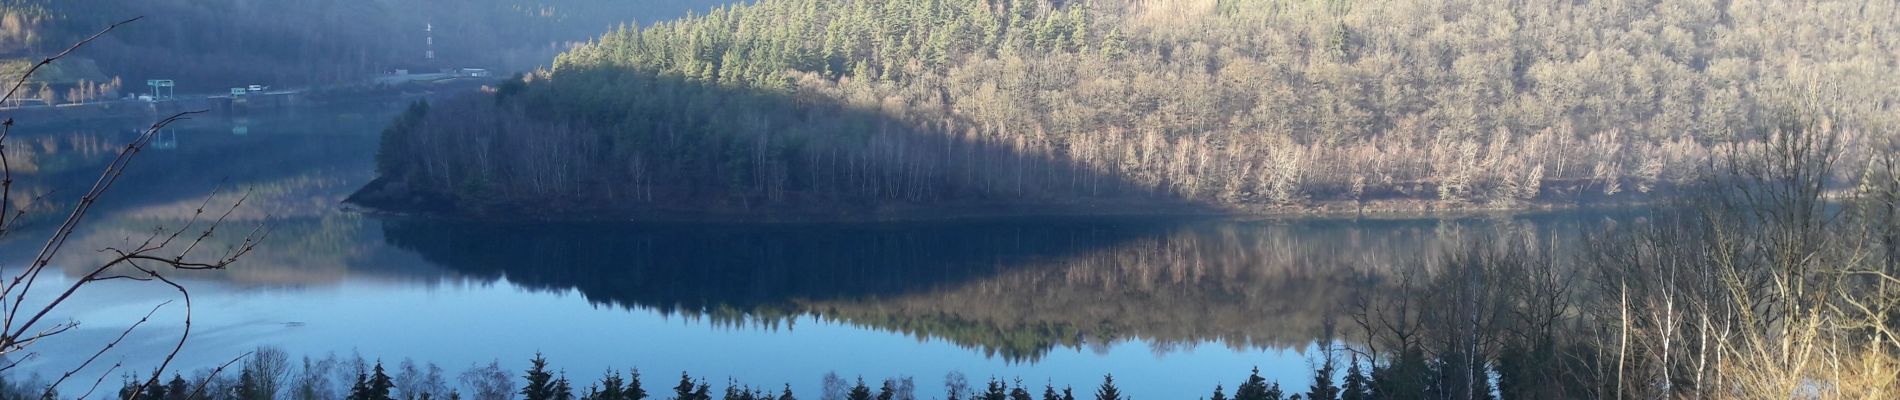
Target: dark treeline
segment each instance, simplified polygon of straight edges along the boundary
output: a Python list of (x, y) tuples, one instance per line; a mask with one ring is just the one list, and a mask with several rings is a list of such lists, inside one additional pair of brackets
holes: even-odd
[[(8, 63), (37, 62), (30, 56), (52, 54), (112, 23), (141, 15), (147, 18), (101, 39), (59, 66), (91, 66), (91, 83), (105, 84), (117, 78), (125, 91), (142, 91), (145, 79), (175, 79), (181, 93), (218, 92), (228, 87), (259, 84), (283, 87), (357, 82), (399, 68), (430, 72), (437, 68), (483, 68), (520, 71), (541, 65), (572, 42), (581, 41), (627, 21), (671, 19), (723, 3), (715, 0), (662, 1), (520, 0), (451, 1), (201, 0), (95, 0), (79, 1), (9, 0), (0, 3), (0, 60), (19, 59)], [(436, 58), (432, 63), (424, 57), (432, 25)]]
[[(553, 213), (662, 208), (698, 210), (809, 207), (817, 200), (894, 204), (982, 201), (1013, 203), (1180, 200), (1240, 209), (1375, 202), (1392, 209), (1417, 206), (1502, 207), (1636, 197), (1694, 182), (1727, 147), (1767, 141), (1765, 119), (1789, 103), (1870, 133), (1893, 126), (1896, 15), (1891, 3), (1659, 1), (1599, 4), (1468, 1), (1367, 2), (1185, 1), (767, 0), (677, 21), (616, 30), (558, 57), (551, 72), (480, 98), (441, 104), (395, 125), (382, 174), (412, 192), (453, 195), (467, 203), (591, 203)], [(1857, 160), (1892, 146), (1856, 129), (1843, 136)]]
[[(473, 365), (451, 380), (439, 366), (405, 360), (389, 369), (380, 361), (331, 356), (321, 359), (303, 358), (299, 368), (279, 349), (263, 347), (244, 359), (235, 372), (216, 369), (201, 370), (189, 377), (176, 372), (167, 380), (126, 380), (114, 397), (120, 400), (443, 400), (714, 400), (797, 400), (790, 384), (762, 387), (730, 381), (718, 392), (710, 382), (682, 372), (676, 384), (645, 382), (639, 369), (605, 371), (599, 378), (572, 377), (537, 354), (519, 376), (512, 376), (494, 363)], [(957, 371), (945, 375), (942, 390), (918, 389), (912, 377), (902, 376), (867, 383), (862, 376), (852, 381), (830, 372), (823, 376), (819, 393), (803, 396), (825, 400), (906, 400), (929, 399), (954, 400), (1129, 400), (1111, 374), (1081, 389), (1048, 383), (1036, 388), (1021, 381), (992, 377), (978, 387)], [(1330, 349), (1318, 363), (1311, 382), (1273, 382), (1261, 376), (1257, 367), (1228, 393), (1226, 384), (1215, 384), (1212, 389), (1180, 388), (1178, 397), (1211, 400), (1339, 400), (1443, 398), (1380, 380), (1384, 370), (1367, 368), (1359, 359), (1339, 360)], [(43, 382), (0, 382), (0, 399), (58, 399), (60, 394), (42, 386)]]

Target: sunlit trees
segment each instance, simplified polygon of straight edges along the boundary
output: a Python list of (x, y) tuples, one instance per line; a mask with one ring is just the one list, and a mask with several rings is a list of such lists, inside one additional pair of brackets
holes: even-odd
[[(442, 104), (418, 126), (407, 158), (432, 168), (404, 180), (410, 190), (499, 203), (573, 205), (572, 213), (665, 209), (710, 212), (808, 211), (822, 204), (1040, 204), (1189, 202), (1245, 210), (1330, 206), (1500, 208), (1648, 198), (1692, 182), (1720, 145), (1764, 139), (1748, 133), (1774, 104), (1795, 99), (1818, 102), (1835, 118), (1875, 133), (1900, 121), (1876, 105), (1900, 102), (1895, 78), (1869, 66), (1895, 63), (1891, 42), (1855, 39), (1899, 32), (1892, 4), (1840, 8), (1787, 1), (1716, 7), (1692, 1), (1663, 1), (1631, 12), (1560, 3), (1515, 6), (1484, 0), (1385, 4), (1228, 2), (1219, 7), (1177, 2), (1009, 2), (894, 0), (840, 3), (833, 0), (773, 0), (724, 8), (695, 18), (617, 29), (557, 57), (552, 71), (507, 94), (508, 101)], [(1838, 95), (1800, 97), (1823, 87), (1845, 87)], [(1778, 70), (1818, 71), (1806, 77), (1772, 73)]]

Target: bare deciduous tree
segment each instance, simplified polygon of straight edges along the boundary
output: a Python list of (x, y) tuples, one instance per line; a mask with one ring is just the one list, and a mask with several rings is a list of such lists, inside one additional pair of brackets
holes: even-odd
[[(211, 240), (242, 202), (244, 197), (224, 210), (208, 210), (210, 196), (184, 225), (173, 229), (157, 228), (141, 240), (128, 239), (126, 246), (99, 249), (108, 259), (85, 269), (69, 283), (42, 278), (96, 203), (112, 188), (128, 169), (132, 160), (149, 145), (158, 131), (201, 112), (184, 112), (167, 117), (151, 125), (118, 152), (87, 191), (70, 207), (32, 259), (13, 276), (0, 283), (0, 356), (13, 361), (0, 366), (1, 373), (39, 356), (34, 345), (78, 328), (79, 321), (55, 321), (56, 313), (84, 289), (100, 282), (119, 280), (150, 282), (170, 287), (177, 292), (180, 300), (163, 302), (92, 353), (82, 355), (43, 390), (49, 398), (59, 386), (93, 366), (163, 308), (175, 304), (183, 305), (184, 330), (160, 362), (145, 385), (152, 385), (177, 356), (191, 332), (191, 298), (189, 289), (167, 275), (180, 270), (222, 270), (250, 251), (266, 236), (262, 225), (247, 232), (240, 243), (214, 251)], [(17, 226), (29, 213), (44, 212), (13, 202), (13, 173), (4, 151), (5, 140), (11, 133), (14, 123), (9, 118), (0, 124), (0, 239), (16, 231)], [(139, 20), (135, 17), (112, 25), (35, 64), (12, 84), (0, 102), (13, 98), (35, 73), (122, 26)], [(105, 368), (80, 397), (89, 397), (107, 377), (124, 366), (123, 360)], [(211, 371), (212, 378), (243, 356)], [(209, 379), (197, 385), (196, 391), (204, 391)]]

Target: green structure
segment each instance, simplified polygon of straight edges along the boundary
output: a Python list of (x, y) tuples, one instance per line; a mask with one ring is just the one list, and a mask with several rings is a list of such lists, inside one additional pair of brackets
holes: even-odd
[(160, 100), (169, 99), (175, 96), (175, 85), (174, 81), (169, 79), (159, 80), (148, 80), (147, 83), (152, 89), (151, 96), (153, 100)]

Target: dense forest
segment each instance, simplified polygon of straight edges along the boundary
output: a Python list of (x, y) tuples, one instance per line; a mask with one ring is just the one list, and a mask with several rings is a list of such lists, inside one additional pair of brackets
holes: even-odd
[[(356, 82), (397, 69), (472, 68), (523, 70), (546, 64), (551, 56), (623, 21), (671, 19), (721, 3), (713, 0), (659, 1), (542, 0), (423, 1), (233, 0), (0, 0), (0, 58), (7, 65), (35, 62), (115, 22), (145, 16), (56, 65), (95, 64), (99, 74), (87, 77), (88, 83), (108, 84), (115, 78), (127, 83), (121, 90), (138, 92), (146, 79), (174, 79), (181, 93), (221, 92), (228, 87), (258, 84), (283, 87)], [(60, 86), (76, 85), (80, 82), (42, 75), (35, 79)], [(432, 28), (435, 61), (426, 60)]]
[[(1867, 134), (1895, 127), (1900, 8), (1890, 3), (1661, 1), (1524, 3), (1480, 0), (1383, 2), (1184, 1), (766, 0), (676, 21), (617, 29), (557, 57), (553, 69), (479, 97), (420, 106), (388, 132), (379, 167), (391, 192), (456, 201), (463, 210), (511, 204), (565, 212), (640, 209), (748, 211), (927, 204), (1158, 204), (1162, 201), (1243, 209), (1298, 207), (1509, 207), (1639, 198), (1698, 179), (1711, 159), (1774, 136), (1773, 117), (1798, 109), (1841, 129), (1850, 161), (1895, 148), (1890, 137)], [(1844, 162), (1843, 176), (1864, 164)]]

